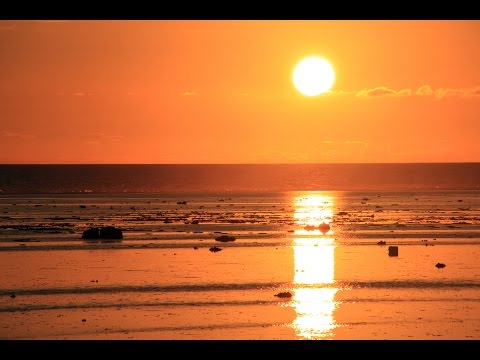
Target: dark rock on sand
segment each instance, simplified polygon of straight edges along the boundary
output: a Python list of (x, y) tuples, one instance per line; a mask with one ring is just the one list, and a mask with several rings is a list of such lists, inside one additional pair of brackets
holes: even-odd
[(223, 235), (215, 238), (216, 241), (225, 242), (232, 242), (236, 240), (236, 238), (232, 236), (227, 235)]
[(191, 224), (199, 224), (199, 220), (193, 220), (192, 219)]
[(80, 205), (80, 208), (86, 208), (86, 205)]
[(100, 235), (99, 228), (91, 228), (91, 229), (84, 231), (82, 237), (84, 239), (100, 239)]
[(16, 296), (15, 294), (11, 294), (10, 297), (11, 298), (13, 299), (17, 297)]
[(376, 245), (386, 245), (386, 241), (380, 241), (376, 243), (378, 244)]
[(193, 249), (196, 250), (199, 248), (195, 246)]
[(324, 222), (318, 226), (319, 230), (323, 233), (327, 233), (330, 229), (330, 225)]
[(210, 248), (209, 247), (209, 251), (214, 252), (218, 252), (222, 250), (222, 249), (215, 246)]
[(442, 263), (437, 263), (435, 266), (440, 269), (441, 268), (447, 267), (446, 266), (446, 265)]
[(290, 292), (281, 292), (279, 293), (274, 295), (274, 296), (282, 298), (289, 298), (293, 296)]
[(112, 226), (108, 226), (106, 227), (102, 227), (100, 230), (100, 238), (103, 239), (123, 239), (123, 235), (122, 230), (119, 229)]
[(96, 240), (103, 239), (107, 239), (111, 240), (118, 239), (123, 239), (123, 235), (122, 230), (119, 229), (112, 226), (106, 226), (108, 227), (94, 228), (90, 228), (90, 229), (83, 232), (82, 238), (87, 240), (92, 239)]

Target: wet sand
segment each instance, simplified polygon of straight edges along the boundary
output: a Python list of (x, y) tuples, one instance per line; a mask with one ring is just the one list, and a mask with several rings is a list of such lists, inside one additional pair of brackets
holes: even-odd
[[(143, 196), (118, 198), (91, 196), (80, 200), (67, 197), (32, 198), (2, 198), (4, 213), (0, 230), (0, 339), (241, 339), (262, 340), (285, 339), (387, 340), (406, 339), (480, 339), (480, 279), (479, 212), (476, 193), (393, 195), (367, 193), (324, 195), (305, 193), (294, 196), (264, 194), (256, 197), (189, 197), (186, 205), (176, 204), (187, 197), (168, 198)], [(124, 229), (124, 239), (117, 242), (87, 242), (81, 239), (82, 230), (97, 225), (115, 225)], [(331, 232), (307, 231), (305, 226), (331, 220)], [(221, 243), (214, 238), (224, 233), (236, 236), (235, 242)], [(390, 245), (399, 246), (399, 256), (388, 256)], [(292, 298), (277, 298), (279, 292), (291, 292)], [(208, 250), (214, 245), (223, 250), (215, 253)], [(446, 263), (445, 269), (434, 267), (439, 262)], [(191, 224), (198, 217), (201, 223)]]

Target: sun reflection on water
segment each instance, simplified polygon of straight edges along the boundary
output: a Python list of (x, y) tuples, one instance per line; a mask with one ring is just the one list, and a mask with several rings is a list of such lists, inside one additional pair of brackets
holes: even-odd
[[(296, 333), (300, 338), (309, 339), (318, 339), (332, 337), (332, 331), (335, 327), (334, 311), (336, 307), (335, 295), (338, 290), (334, 286), (334, 258), (335, 244), (332, 228), (324, 234), (319, 230), (310, 231), (304, 229), (295, 231), (295, 235), (302, 235), (293, 239), (294, 257), (294, 282), (296, 286), (292, 303), (297, 315), (292, 325)], [(333, 221), (334, 197), (323, 193), (311, 193), (294, 198), (295, 209), (294, 218), (296, 223), (302, 227), (309, 226), (317, 226), (322, 223), (329, 224)]]

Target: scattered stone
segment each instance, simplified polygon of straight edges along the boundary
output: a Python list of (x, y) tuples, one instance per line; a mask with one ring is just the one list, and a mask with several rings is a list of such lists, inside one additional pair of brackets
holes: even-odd
[(15, 294), (11, 294), (10, 297), (11, 298), (13, 299), (17, 297), (16, 296)]
[(236, 240), (237, 239), (233, 236), (225, 235), (221, 235), (223, 236), (216, 237), (215, 240), (221, 242), (232, 242)]
[(180, 201), (178, 202), (177, 203), (177, 204), (182, 205), (186, 205), (187, 203), (187, 201)]
[(398, 256), (398, 246), (389, 246), (388, 250), (389, 256)]
[(82, 322), (86, 322), (87, 320), (86, 319), (82, 319)]
[(209, 247), (209, 251), (213, 252), (217, 252), (222, 251), (222, 249), (215, 246), (210, 248)]
[(123, 239), (123, 235), (122, 230), (119, 229), (112, 226), (106, 226), (108, 227), (95, 228), (91, 228), (83, 232), (82, 238), (85, 239)]
[(290, 292), (280, 292), (280, 293), (273, 295), (280, 298), (289, 298), (293, 296)]
[(318, 226), (318, 227), (321, 232), (325, 234), (326, 233), (330, 230), (330, 225), (324, 222), (323, 223)]
[(84, 239), (100, 239), (100, 235), (99, 228), (91, 228), (91, 229), (84, 231), (82, 237)]
[(437, 263), (435, 266), (440, 269), (441, 268), (447, 267), (446, 266), (446, 265), (442, 263)]
[(86, 208), (86, 205), (80, 205), (80, 208)]
[(192, 219), (191, 224), (199, 224), (199, 220), (193, 220)]
[(106, 227), (102, 227), (100, 230), (100, 238), (103, 239), (123, 239), (123, 235), (122, 230), (119, 229), (112, 226), (108, 226)]
[(380, 241), (376, 243), (378, 244), (376, 245), (386, 245), (386, 241)]
[(195, 245), (194, 250), (197, 250), (199, 248), (196, 246)]

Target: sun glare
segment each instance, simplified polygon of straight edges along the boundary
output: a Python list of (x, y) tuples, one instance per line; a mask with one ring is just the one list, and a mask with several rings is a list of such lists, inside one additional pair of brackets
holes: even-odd
[(319, 57), (312, 56), (303, 59), (296, 65), (293, 74), (293, 83), (298, 91), (307, 96), (317, 96), (330, 90), (335, 80), (335, 74), (333, 68), (329, 62)]

